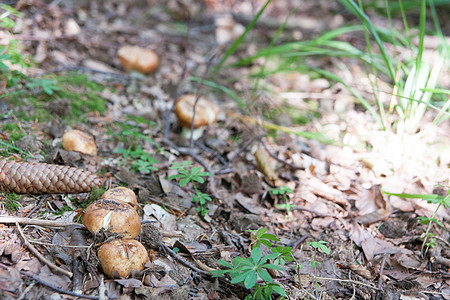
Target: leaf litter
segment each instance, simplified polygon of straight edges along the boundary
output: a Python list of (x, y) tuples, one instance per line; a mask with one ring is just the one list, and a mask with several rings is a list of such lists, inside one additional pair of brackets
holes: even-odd
[[(20, 9), (25, 13), (21, 30), (27, 50), (40, 64), (40, 72), (75, 71), (88, 74), (90, 79), (106, 86), (98, 95), (108, 102), (105, 113), (88, 113), (83, 120), (73, 125), (94, 135), (101, 154), (97, 157), (68, 153), (59, 148), (60, 137), (68, 124), (56, 125), (63, 113), (51, 122), (18, 120), (19, 124), (29, 137), (17, 145), (24, 151), (34, 153), (37, 160), (76, 166), (105, 173), (112, 185), (126, 184), (137, 192), (143, 223), (150, 223), (162, 237), (152, 242), (144, 232), (140, 238), (147, 246), (151, 258), (142, 272), (135, 272), (130, 279), (108, 279), (102, 273), (95, 252), (101, 240), (83, 230), (35, 224), (23, 225), (25, 236), (49, 261), (64, 269), (73, 271), (73, 278), (55, 272), (29, 252), (12, 223), (0, 224), (0, 295), (6, 299), (20, 298), (37, 299), (73, 293), (97, 298), (146, 299), (242, 299), (248, 292), (242, 287), (211, 279), (205, 272), (220, 268), (219, 258), (229, 262), (237, 256), (248, 256), (252, 240), (248, 230), (256, 230), (263, 227), (280, 239), (280, 245), (293, 247), (294, 256), (303, 267), (295, 274), (293, 265), (272, 275), (292, 299), (306, 298), (318, 283), (324, 298), (347, 298), (354, 295), (362, 300), (377, 296), (385, 299), (439, 297), (448, 299), (450, 291), (449, 269), (448, 211), (440, 210), (436, 216), (445, 226), (433, 229), (442, 242), (423, 259), (420, 235), (427, 229), (417, 221), (417, 216), (431, 216), (436, 207), (418, 199), (406, 199), (382, 194), (381, 189), (403, 193), (433, 194), (436, 183), (449, 185), (448, 156), (438, 147), (449, 147), (448, 124), (442, 130), (425, 123), (420, 134), (402, 139), (377, 129), (369, 114), (357, 110), (353, 98), (341, 87), (299, 73), (270, 75), (263, 82), (280, 94), (270, 95), (264, 91), (247, 104), (251, 115), (244, 115), (238, 108), (239, 104), (219, 93), (209, 92), (225, 111), (219, 113), (219, 123), (206, 129), (207, 138), (194, 143), (193, 147), (179, 139), (179, 130), (173, 114), (167, 114), (173, 99), (185, 92), (208, 92), (206, 88), (196, 84), (189, 76), (207, 76), (210, 60), (217, 59), (224, 50), (214, 46), (216, 33), (214, 23), (224, 23), (223, 31), (244, 23), (255, 12), (237, 1), (230, 9), (244, 13), (224, 22), (216, 14), (221, 11), (231, 11), (215, 1), (206, 1), (208, 19), (198, 13), (200, 5), (191, 1), (170, 1), (157, 5), (139, 1), (110, 1), (102, 7), (97, 1), (81, 4), (69, 1), (53, 6), (35, 0)], [(201, 166), (194, 153), (217, 174), (197, 188), (208, 194), (215, 185), (214, 201), (207, 203), (209, 217), (200, 217), (191, 201), (192, 186), (181, 187), (166, 178), (176, 173), (169, 169), (172, 163), (190, 160)], [(10, 213), (2, 206), (0, 222), (4, 216), (42, 218), (73, 222), (90, 195), (72, 195), (68, 201), (53, 196), (39, 204), (39, 198), (26, 200), (24, 195), (18, 202), (35, 204)], [(147, 45), (160, 55), (160, 68), (149, 76), (124, 72), (115, 53), (125, 43)], [(157, 157), (156, 172), (148, 173), (131, 169), (128, 161), (115, 152), (131, 141), (120, 137), (126, 127), (135, 128), (155, 142), (161, 149), (146, 140), (136, 141), (138, 146)], [(308, 16), (303, 23), (288, 24), (304, 35), (311, 35), (318, 27), (338, 25), (332, 22), (326, 25), (313, 0), (296, 12)], [(283, 102), (294, 108), (309, 111), (315, 105), (321, 116), (304, 125), (293, 125), (296, 116), (286, 113), (269, 121), (261, 119), (267, 111), (283, 108)], [(224, 70), (220, 76), (234, 78), (238, 70), (240, 78), (231, 84), (235, 90), (247, 93), (250, 85), (246, 68)], [(270, 188), (287, 185), (293, 191), (288, 200), (293, 206), (290, 214), (276, 207), (285, 200), (269, 193)], [(312, 263), (315, 254), (305, 241), (326, 241), (331, 253), (320, 257), (316, 276)], [(260, 32), (268, 31), (277, 14), (288, 13), (288, 8), (274, 4), (267, 9), (267, 17), (258, 24)], [(298, 132), (318, 132), (331, 140), (344, 142), (345, 146), (331, 145), (302, 137)], [(176, 27), (173, 18), (186, 19), (186, 11), (192, 14), (188, 40)], [(264, 35), (254, 32), (242, 57), (263, 45)], [(55, 154), (47, 157), (37, 156), (46, 140)], [(52, 212), (66, 205), (71, 209), (56, 217)], [(356, 79), (361, 70), (354, 66), (351, 74), (342, 74)], [(6, 104), (15, 113), (27, 109)], [(277, 130), (277, 136), (265, 136), (265, 130)], [(370, 91), (369, 83), (354, 82)], [(164, 130), (168, 120), (170, 124), (168, 135)], [(172, 10), (172, 15), (164, 12), (166, 6)], [(154, 123), (138, 122), (139, 117)], [(70, 99), (62, 107), (72, 107)], [(38, 210), (28, 215), (34, 205)], [(9, 120), (1, 119), (0, 126)], [(153, 18), (146, 17), (146, 10)]]

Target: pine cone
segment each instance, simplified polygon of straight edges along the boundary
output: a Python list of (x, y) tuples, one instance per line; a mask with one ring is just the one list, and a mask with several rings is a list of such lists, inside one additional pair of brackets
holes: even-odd
[(17, 162), (12, 160), (0, 159), (0, 191), (12, 192), (20, 194), (33, 194), (56, 193), (79, 193), (91, 191), (93, 187), (98, 187), (104, 184), (105, 179), (95, 174), (85, 170), (67, 166), (41, 163), (37, 163)]

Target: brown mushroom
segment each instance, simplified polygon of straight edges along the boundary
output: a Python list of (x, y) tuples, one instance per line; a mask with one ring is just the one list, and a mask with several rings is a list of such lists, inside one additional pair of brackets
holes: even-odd
[(117, 53), (123, 67), (128, 71), (137, 71), (146, 74), (153, 72), (158, 66), (159, 60), (157, 54), (153, 51), (142, 48), (135, 46), (124, 46), (119, 49)]
[(94, 138), (90, 135), (79, 130), (70, 130), (65, 132), (62, 138), (62, 145), (65, 150), (70, 151), (76, 151), (84, 154), (97, 155), (97, 148), (95, 144)]
[(141, 224), (139, 216), (135, 209), (126, 203), (108, 199), (102, 199), (96, 201), (88, 206), (84, 211), (81, 217), (83, 225), (93, 234), (98, 233), (102, 230), (109, 233), (114, 233), (125, 238), (134, 238), (140, 234)]
[(136, 194), (130, 189), (125, 187), (115, 187), (117, 188), (110, 189), (105, 192), (100, 198), (100, 199), (104, 199), (115, 200), (117, 201), (126, 203), (130, 205), (135, 208), (137, 208), (138, 201), (137, 200)]
[(145, 264), (148, 260), (148, 254), (144, 246), (136, 240), (130, 239), (126, 239), (122, 240), (115, 240), (111, 242), (104, 243), (98, 250), (98, 254), (97, 255), (104, 273), (111, 277), (117, 277), (128, 278), (134, 270), (138, 271), (143, 270)]
[(195, 110), (194, 129), (193, 136), (194, 140), (198, 139), (202, 134), (205, 126), (213, 124), (217, 121), (218, 113), (218, 106), (213, 102), (204, 97), (199, 98), (196, 105), (195, 105), (196, 96), (192, 94), (188, 94), (180, 97), (177, 101), (175, 105), (175, 113), (181, 126), (183, 131), (182, 134), (185, 137), (190, 137), (190, 133), (191, 123), (194, 117), (193, 111), (195, 106)]

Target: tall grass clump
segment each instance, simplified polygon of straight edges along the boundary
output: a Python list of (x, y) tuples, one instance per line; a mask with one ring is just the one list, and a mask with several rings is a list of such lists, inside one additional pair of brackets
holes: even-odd
[[(448, 61), (450, 51), (439, 25), (438, 15), (433, 1), (413, 1), (420, 4), (414, 6), (410, 1), (398, 0), (398, 2), (384, 1), (386, 26), (376, 26), (365, 12), (365, 8), (362, 1), (340, 0), (341, 4), (356, 17), (356, 22), (324, 33), (312, 40), (292, 41), (279, 44), (275, 42), (286, 23), (281, 25), (268, 47), (260, 49), (255, 55), (241, 59), (230, 66), (237, 67), (255, 65), (263, 58), (265, 63), (251, 75), (257, 80), (278, 73), (297, 72), (311, 74), (339, 83), (346, 87), (376, 121), (382, 131), (391, 128), (400, 134), (406, 133), (411, 134), (416, 132), (424, 115), (427, 110), (435, 110), (433, 123), (440, 124), (449, 118), (450, 99), (448, 97), (450, 91), (438, 86), (438, 80)], [(309, 65), (305, 59), (309, 57), (327, 57), (342, 60), (351, 59), (358, 60), (365, 65), (366, 74), (370, 81), (373, 99), (367, 99), (349, 82), (345, 82), (339, 75), (319, 67)], [(366, 45), (365, 49), (360, 49), (341, 38), (345, 35), (358, 35), (364, 34)], [(426, 55), (425, 43), (427, 36), (435, 36), (440, 43), (433, 51), (432, 59)], [(419, 21), (416, 27), (409, 25), (407, 18), (410, 8), (419, 9)], [(221, 68), (228, 57), (243, 41), (239, 38), (232, 46), (218, 67)], [(392, 17), (393, 13), (401, 16), (403, 28), (395, 30)], [(383, 90), (380, 86), (381, 79), (390, 85), (390, 91)], [(373, 3), (368, 3), (366, 7), (373, 7)], [(391, 3), (395, 3), (393, 11), (391, 11)], [(427, 23), (427, 16), (433, 21)]]

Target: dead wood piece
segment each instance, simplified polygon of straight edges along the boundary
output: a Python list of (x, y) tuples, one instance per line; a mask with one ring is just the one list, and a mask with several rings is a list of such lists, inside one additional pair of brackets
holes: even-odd
[(79, 193), (91, 191), (93, 187), (98, 187), (104, 184), (105, 179), (97, 175), (86, 170), (67, 166), (39, 163), (17, 162), (12, 160), (0, 159), (0, 191), (11, 192), (22, 194), (68, 193)]
[(50, 220), (38, 219), (33, 219), (24, 217), (6, 216), (0, 216), (0, 224), (16, 223), (28, 225), (33, 225), (51, 227), (59, 228), (71, 226), (78, 226), (85, 229), (84, 225), (75, 223), (71, 223), (59, 221)]

